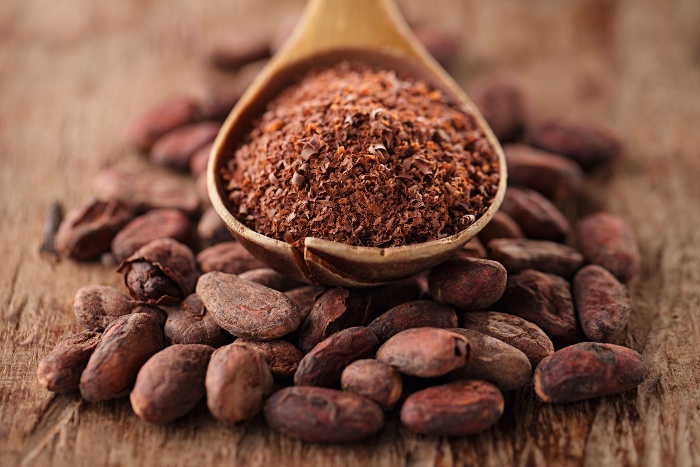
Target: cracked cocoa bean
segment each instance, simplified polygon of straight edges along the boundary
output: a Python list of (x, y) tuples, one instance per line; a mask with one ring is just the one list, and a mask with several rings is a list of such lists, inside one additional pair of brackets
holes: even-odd
[(302, 359), (294, 376), (294, 383), (298, 385), (335, 387), (339, 385), (341, 375), (346, 366), (356, 360), (373, 357), (379, 346), (379, 342), (376, 336), (368, 329), (364, 327), (358, 326), (339, 331), (331, 335), (317, 345), (309, 352)]
[(196, 258), (198, 264), (201, 271), (205, 273), (215, 271), (223, 272), (229, 274), (239, 274), (254, 269), (268, 267), (254, 257), (239, 243), (235, 241), (217, 243), (201, 251)]
[(50, 353), (39, 361), (37, 375), (39, 383), (49, 390), (58, 393), (67, 393), (79, 390), (79, 386), (81, 375), (84, 370), (100, 339), (101, 334), (91, 331), (84, 332), (68, 336), (59, 342)]
[(508, 187), (500, 209), (507, 214), (517, 223), (528, 238), (558, 242), (564, 242), (571, 229), (568, 220), (549, 200), (537, 192), (526, 188)]
[(551, 199), (566, 199), (576, 195), (580, 192), (583, 182), (584, 175), (579, 165), (571, 160), (560, 155), (538, 150), (522, 144), (505, 145), (504, 150), (508, 171), (508, 182), (514, 185), (523, 186), (536, 191)]
[(370, 437), (379, 432), (384, 427), (384, 413), (378, 405), (369, 399), (351, 393), (333, 389), (305, 386), (286, 387), (272, 395), (265, 404), (264, 412), (266, 421), (271, 428), (288, 436), (308, 442), (318, 442), (339, 443), (356, 441)]
[(503, 415), (504, 405), (504, 399), (498, 388), (488, 382), (475, 380), (476, 381), (459, 381), (433, 387), (414, 393), (407, 398), (401, 409), (400, 416), (402, 424), (415, 433), (437, 436), (467, 436), (485, 430), (493, 425)]
[(290, 343), (282, 340), (276, 340), (264, 342), (241, 338), (235, 341), (235, 344), (240, 345), (244, 344), (260, 353), (263, 357), (275, 379), (287, 379), (293, 377), (303, 356), (300, 350)]
[(430, 327), (437, 328), (453, 328), (457, 326), (457, 316), (455, 310), (451, 306), (428, 300), (418, 300), (399, 305), (389, 310), (371, 322), (368, 327), (378, 338), (380, 342), (384, 342), (398, 333), (404, 330), (412, 328)]
[(266, 341), (280, 338), (292, 332), (299, 326), (301, 319), (299, 311), (292, 301), (282, 293), (259, 284), (243, 280), (236, 275), (219, 272), (211, 272), (201, 276), (197, 284), (197, 294), (219, 325), (234, 336)]
[(230, 344), (216, 350), (212, 355), (206, 375), (205, 383), (207, 398), (207, 406), (214, 417), (230, 425), (236, 425), (250, 420), (261, 411), (266, 397), (274, 391), (274, 383), (272, 375), (262, 355), (251, 347), (240, 344)]
[(432, 377), (441, 376), (465, 365), (470, 357), (470, 345), (468, 340), (460, 334), (444, 329), (426, 327), (405, 330), (393, 336), (382, 345), (377, 352), (376, 359), (393, 366), (403, 374), (420, 377)]
[(99, 285), (89, 285), (81, 288), (77, 291), (74, 298), (73, 307), (77, 321), (86, 330), (102, 332), (107, 326), (111, 322), (123, 315), (131, 313), (132, 307), (131, 299), (114, 288), (109, 286)]
[(168, 344), (201, 344), (217, 348), (231, 341), (233, 337), (220, 327), (211, 313), (209, 313), (200, 299), (196, 294), (190, 294), (180, 304), (170, 307), (166, 307), (167, 317), (164, 328), (164, 336)]
[(361, 359), (350, 364), (343, 371), (341, 377), (341, 386), (343, 390), (365, 397), (375, 402), (384, 410), (391, 410), (402, 396), (402, 379), (396, 368), (374, 359)]
[(532, 368), (536, 367), (540, 361), (554, 352), (554, 345), (544, 331), (534, 324), (520, 317), (500, 312), (467, 312), (459, 315), (460, 323), (464, 328), (475, 330), (500, 340), (523, 352), (529, 358)]
[(143, 366), (138, 373), (134, 387), (130, 394), (130, 400), (133, 411), (144, 421), (155, 424), (163, 424), (168, 423), (189, 413), (205, 395), (205, 388), (204, 383), (208, 363), (214, 349), (208, 345), (188, 344), (177, 344), (166, 348), (152, 356)]
[(597, 265), (588, 265), (580, 270), (573, 279), (573, 292), (574, 302), (580, 324), (584, 333), (588, 339), (597, 342), (610, 342), (614, 341), (626, 325), (632, 310), (629, 295), (626, 287), (622, 284), (607, 270)]
[(142, 247), (154, 240), (165, 238), (170, 238), (184, 244), (190, 244), (193, 230), (190, 220), (180, 211), (175, 209), (156, 209), (135, 218), (126, 225), (115, 235), (111, 243), (111, 252), (119, 263), (133, 254)]
[(130, 391), (141, 367), (150, 357), (161, 350), (164, 346), (162, 331), (151, 317), (143, 313), (124, 315), (112, 322), (106, 329), (80, 378), (80, 391), (83, 398), (88, 401), (96, 402), (125, 397)]
[(567, 278), (571, 278), (584, 264), (584, 258), (578, 251), (565, 245), (548, 241), (521, 239), (495, 239), (489, 243), (489, 259), (499, 262), (505, 267), (509, 274), (514, 274), (526, 269), (533, 269)]
[(506, 270), (502, 265), (494, 261), (462, 258), (453, 258), (432, 269), (428, 278), (430, 295), (439, 302), (452, 306), (461, 311), (483, 310), (497, 302), (503, 293), (506, 285)]
[(535, 392), (542, 401), (551, 403), (572, 402), (619, 393), (637, 386), (647, 377), (649, 370), (641, 355), (630, 349), (612, 344), (584, 342), (560, 350), (543, 360), (535, 370), (533, 382)]

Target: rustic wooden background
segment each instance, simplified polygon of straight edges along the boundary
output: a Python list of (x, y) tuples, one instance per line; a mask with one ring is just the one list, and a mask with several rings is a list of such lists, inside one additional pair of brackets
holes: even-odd
[(349, 446), (306, 445), (268, 431), (261, 419), (236, 430), (224, 428), (202, 409), (166, 427), (148, 426), (131, 413), (128, 401), (89, 405), (72, 396), (55, 396), (38, 386), (35, 376), (37, 362), (62, 336), (78, 330), (70, 306), (75, 289), (87, 283), (119, 284), (119, 276), (99, 265), (63, 262), (54, 267), (37, 256), (46, 205), (54, 198), (71, 208), (90, 195), (93, 176), (100, 167), (132, 155), (123, 143), (123, 132), (129, 118), (166, 95), (218, 77), (203, 64), (203, 52), (216, 36), (232, 28), (253, 27), (272, 32), (285, 15), (303, 5), (301, 1), (216, 0), (197, 2), (186, 0), (97, 2), (90, 0), (5, 0), (0, 3), (0, 379), (0, 465), (208, 465), (221, 463), (247, 465), (552, 465), (700, 465), (700, 3), (696, 0), (507, 0), (401, 1), (410, 20), (437, 23), (460, 34), (464, 48), (454, 76), (468, 89), (489, 71), (507, 70), (519, 73), (531, 91), (532, 115), (563, 115), (600, 120), (619, 131), (627, 147), (613, 175), (598, 173), (586, 186), (587, 201), (572, 208), (584, 212), (598, 206), (627, 218), (639, 236), (644, 261), (643, 274), (630, 286), (635, 309), (624, 343), (641, 352), (651, 366), (651, 376), (636, 390), (621, 396), (563, 406), (546, 406), (535, 401), (529, 389), (508, 396), (506, 414), (492, 430), (464, 439), (431, 438), (410, 434), (393, 421), (379, 437)]

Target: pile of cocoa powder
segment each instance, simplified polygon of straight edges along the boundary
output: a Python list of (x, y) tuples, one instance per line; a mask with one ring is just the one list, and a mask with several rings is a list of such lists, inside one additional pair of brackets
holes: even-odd
[[(611, 395), (634, 388), (646, 378), (649, 369), (639, 354), (620, 345), (632, 308), (626, 285), (640, 271), (640, 255), (633, 232), (621, 217), (600, 212), (569, 220), (557, 207), (580, 198), (585, 170), (612, 170), (610, 163), (621, 151), (616, 136), (598, 125), (559, 119), (530, 120), (523, 88), (512, 78), (495, 77), (472, 95), (504, 146), (511, 183), (500, 211), (486, 227), (455, 256), (432, 270), (386, 285), (364, 289), (331, 288), (297, 283), (262, 265), (237, 243), (182, 171), (201, 177), (212, 136), (241, 89), (230, 88), (172, 97), (133, 121), (129, 143), (149, 155), (150, 163), (138, 168), (111, 167), (96, 175), (96, 199), (70, 210), (55, 233), (61, 210), (52, 204), (42, 252), (80, 260), (100, 259), (107, 265), (118, 264), (124, 288), (89, 284), (77, 291), (73, 305), (77, 321), (86, 331), (66, 337), (38, 365), (40, 384), (57, 393), (79, 392), (89, 402), (129, 397), (135, 414), (149, 423), (167, 423), (190, 413), (203, 398), (213, 417), (233, 427), (262, 414), (271, 429), (309, 442), (349, 442), (380, 433), (387, 417), (397, 416), (410, 431), (432, 435), (463, 436), (491, 428), (506, 410), (503, 391), (533, 392), (544, 403), (563, 403)], [(219, 66), (236, 69), (269, 48), (248, 40), (246, 46), (218, 47), (212, 61)], [(446, 64), (450, 62), (450, 37), (428, 36)]]

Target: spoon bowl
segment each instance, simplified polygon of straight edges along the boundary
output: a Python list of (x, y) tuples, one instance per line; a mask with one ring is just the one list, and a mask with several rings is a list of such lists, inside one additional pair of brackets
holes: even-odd
[[(505, 159), (500, 145), (480, 113), (461, 89), (418, 42), (403, 19), (392, 0), (310, 0), (298, 26), (283, 48), (276, 54), (243, 95), (223, 125), (213, 145), (207, 172), (209, 196), (213, 206), (236, 238), (255, 256), (284, 275), (305, 282), (333, 286), (357, 287), (377, 285), (402, 278), (432, 267), (447, 259), (485, 226), (500, 206), (506, 187)], [(325, 239), (310, 237), (305, 238), (303, 251), (294, 248), (288, 243), (265, 236), (247, 227), (235, 218), (220, 173), (252, 127), (250, 122), (263, 113), (268, 103), (283, 89), (299, 80), (307, 71), (316, 66), (331, 66), (344, 60), (359, 61), (378, 69), (389, 69), (426, 81), (441, 91), (464, 111), (474, 116), (498, 158), (500, 174), (498, 190), (487, 211), (466, 229), (446, 238), (409, 245), (385, 248), (353, 246)]]

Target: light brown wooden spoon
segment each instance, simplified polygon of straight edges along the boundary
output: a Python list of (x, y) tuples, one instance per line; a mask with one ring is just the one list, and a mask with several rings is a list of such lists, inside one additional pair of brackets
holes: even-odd
[[(352, 287), (375, 285), (402, 278), (432, 267), (445, 260), (472, 238), (487, 224), (500, 205), (506, 189), (506, 167), (502, 149), (480, 113), (461, 89), (418, 42), (401, 16), (392, 0), (310, 0), (294, 33), (246, 91), (225, 122), (213, 146), (208, 169), (208, 193), (213, 206), (236, 238), (254, 255), (283, 274), (305, 282)], [(498, 156), (500, 169), (500, 184), (496, 195), (486, 213), (464, 231), (443, 239), (405, 246), (382, 248), (352, 246), (324, 239), (309, 237), (305, 239), (303, 253), (286, 243), (255, 232), (238, 221), (231, 212), (220, 174), (225, 165), (250, 129), (252, 120), (262, 114), (269, 101), (313, 66), (334, 64), (346, 59), (359, 60), (377, 68), (396, 70), (427, 81), (447, 94), (467, 112), (473, 114)]]

